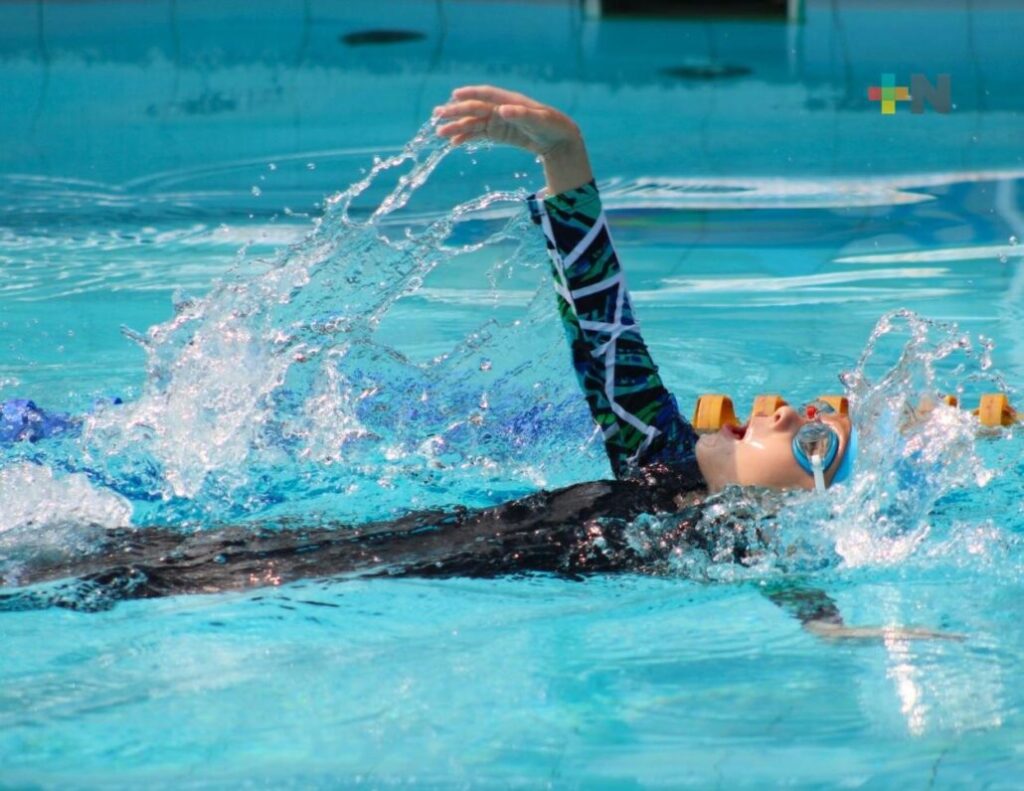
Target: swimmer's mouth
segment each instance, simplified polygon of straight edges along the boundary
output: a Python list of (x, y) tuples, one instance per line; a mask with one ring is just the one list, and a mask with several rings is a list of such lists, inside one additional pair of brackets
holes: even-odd
[(722, 430), (729, 436), (736, 440), (742, 440), (747, 432), (747, 426), (746, 424), (739, 426), (727, 424), (724, 425)]

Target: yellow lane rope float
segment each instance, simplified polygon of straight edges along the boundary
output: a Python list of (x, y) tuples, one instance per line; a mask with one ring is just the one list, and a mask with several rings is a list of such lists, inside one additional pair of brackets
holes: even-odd
[[(729, 396), (722, 394), (702, 394), (697, 399), (693, 413), (692, 425), (699, 434), (718, 431), (725, 425), (740, 426), (743, 422), (737, 416), (733, 401)], [(989, 393), (981, 396), (978, 407), (970, 412), (978, 418), (981, 425), (990, 428), (1007, 427), (1024, 420), (1024, 412), (1016, 410), (1011, 406), (1007, 395), (1003, 393)], [(780, 394), (763, 394), (755, 397), (749, 416), (769, 415), (788, 403)], [(844, 395), (820, 395), (817, 400), (829, 404), (837, 414), (849, 415), (849, 401)], [(940, 402), (950, 407), (959, 407), (959, 400), (953, 395), (940, 396)], [(921, 403), (920, 412), (933, 408), (933, 404)]]

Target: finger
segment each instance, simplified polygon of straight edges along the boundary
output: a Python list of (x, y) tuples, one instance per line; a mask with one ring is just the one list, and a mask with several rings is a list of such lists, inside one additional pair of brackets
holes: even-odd
[(435, 107), (433, 113), (434, 117), (443, 119), (448, 118), (455, 118), (464, 116), (485, 117), (489, 116), (494, 110), (494, 105), (488, 102), (477, 100), (469, 100), (453, 102)]
[(474, 132), (482, 132), (486, 127), (486, 121), (473, 117), (467, 117), (438, 126), (436, 132), (439, 136), (451, 138), (457, 135), (462, 135)]
[(457, 100), (479, 100), (496, 104), (512, 104), (538, 108), (545, 106), (523, 94), (489, 85), (478, 85), (476, 86), (464, 86), (453, 91), (452, 97)]

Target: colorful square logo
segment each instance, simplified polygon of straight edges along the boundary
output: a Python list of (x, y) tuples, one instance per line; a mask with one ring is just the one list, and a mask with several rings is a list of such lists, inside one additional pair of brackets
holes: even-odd
[(881, 114), (896, 114), (896, 103), (900, 101), (910, 101), (911, 97), (908, 86), (896, 86), (895, 75), (891, 73), (881, 74), (881, 85), (868, 87), (868, 100), (881, 102)]

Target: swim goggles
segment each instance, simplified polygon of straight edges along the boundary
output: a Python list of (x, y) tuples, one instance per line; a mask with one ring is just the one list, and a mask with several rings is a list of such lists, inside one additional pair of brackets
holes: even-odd
[[(826, 488), (824, 472), (834, 462), (840, 446), (839, 434), (831, 427), (821, 420), (821, 415), (836, 412), (831, 405), (823, 401), (816, 401), (804, 408), (805, 415), (810, 420), (797, 432), (792, 441), (792, 450), (795, 460), (802, 469), (814, 478), (816, 491), (824, 492)], [(853, 460), (857, 451), (857, 441), (856, 430), (851, 430), (846, 452), (832, 480), (833, 484), (848, 480), (853, 470)]]

